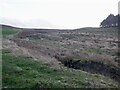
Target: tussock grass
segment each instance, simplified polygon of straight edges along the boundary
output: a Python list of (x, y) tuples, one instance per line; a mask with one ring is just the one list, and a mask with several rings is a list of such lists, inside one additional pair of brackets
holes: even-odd
[[(93, 75), (85, 72), (80, 71), (68, 70), (60, 71), (50, 68), (49, 65), (41, 63), (42, 62), (36, 61), (35, 61), (30, 58), (17, 57), (9, 53), (9, 54), (4, 51), (3, 52), (3, 70), (2, 74), (3, 76), (2, 81), (3, 79), (2, 85), (3, 83), (3, 88), (42, 88), (46, 87), (53, 88), (77, 88), (96, 87), (117, 87), (117, 83), (110, 79), (106, 77), (97, 75)], [(104, 86), (101, 82), (102, 79), (104, 82)]]

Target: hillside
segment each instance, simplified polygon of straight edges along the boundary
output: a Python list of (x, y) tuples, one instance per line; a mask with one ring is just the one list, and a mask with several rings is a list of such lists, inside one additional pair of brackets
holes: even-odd
[(3, 37), (2, 54), (2, 65), (3, 75), (2, 80), (3, 88), (119, 88), (120, 82), (120, 72), (118, 52), (118, 30), (116, 27), (106, 28), (84, 28), (72, 30), (68, 30), (48, 29), (32, 29), (18, 28), (6, 26), (2, 26)]
[(112, 14), (110, 14), (107, 18), (103, 20), (100, 24), (101, 27), (118, 27), (118, 22), (120, 22), (119, 19), (120, 18), (119, 15), (116, 15), (116, 16)]

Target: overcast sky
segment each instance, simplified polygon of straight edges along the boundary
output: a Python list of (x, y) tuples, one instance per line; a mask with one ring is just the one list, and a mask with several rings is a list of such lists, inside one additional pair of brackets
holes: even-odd
[(91, 27), (98, 27), (101, 21), (107, 17), (110, 13), (117, 15), (118, 13), (118, 1), (120, 0), (0, 0), (0, 17), (1, 19), (4, 18), (9, 21), (11, 20), (12, 21), (17, 23), (18, 22), (22, 22), (24, 27), (25, 22), (27, 24), (25, 25), (32, 27), (32, 25), (35, 27), (60, 28), (72, 28)]

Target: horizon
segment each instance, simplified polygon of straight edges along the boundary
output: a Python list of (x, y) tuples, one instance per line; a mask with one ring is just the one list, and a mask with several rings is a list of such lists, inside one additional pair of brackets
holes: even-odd
[[(105, 1), (103, 0), (99, 1), (93, 0), (89, 1), (85, 0), (65, 0), (67, 1), (59, 0), (50, 0), (52, 1), (44, 0), (45, 1), (39, 0), (22, 0), (18, 1), (12, 0), (11, 1), (7, 0), (3, 0), (0, 2), (2, 2), (0, 6), (2, 9), (1, 8), (2, 13), (0, 16), (0, 22), (6, 24), (10, 24), (18, 27), (37, 28), (48, 28), (53, 29), (51, 28), (58, 29), (72, 29), (88, 27), (99, 27), (100, 23), (103, 20), (109, 15), (112, 14), (117, 15), (118, 13), (118, 4), (119, 0), (113, 0)], [(9, 16), (8, 14), (9, 12)]]
[(34, 27), (24, 27), (18, 26), (7, 24), (1, 24), (0, 22), (0, 26), (6, 26), (20, 29), (49, 29), (47, 30), (51, 29), (55, 30), (53, 29), (64, 30), (73, 30), (86, 28), (102, 28), (100, 27), (85, 27), (73, 28), (46, 28), (36, 27), (38, 28)]

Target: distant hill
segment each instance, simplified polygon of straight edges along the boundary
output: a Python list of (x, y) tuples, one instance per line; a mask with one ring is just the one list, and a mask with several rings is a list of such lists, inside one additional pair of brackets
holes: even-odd
[(100, 23), (100, 27), (118, 27), (118, 22), (119, 20), (118, 19), (119, 15), (116, 15), (116, 16), (112, 14), (109, 15), (109, 16)]

